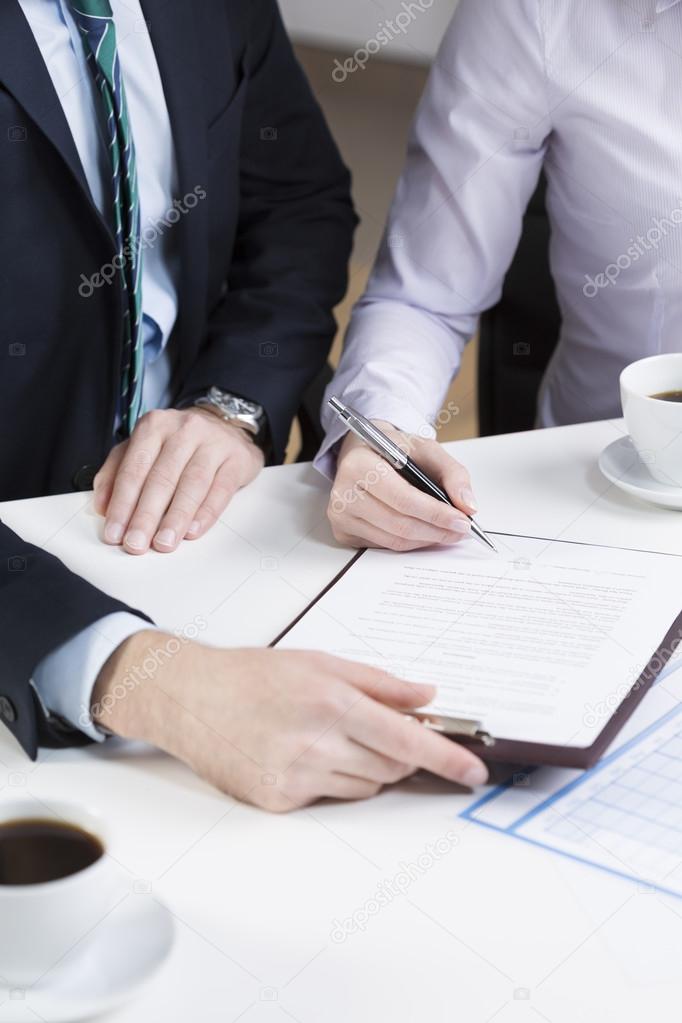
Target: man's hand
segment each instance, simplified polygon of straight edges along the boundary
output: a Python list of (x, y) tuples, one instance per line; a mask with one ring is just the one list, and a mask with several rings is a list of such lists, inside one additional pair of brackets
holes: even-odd
[(151, 546), (161, 553), (173, 552), (183, 539), (197, 539), (213, 525), (238, 489), (249, 483), (263, 467), (264, 455), (244, 430), (224, 422), (211, 413), (194, 408), (180, 411), (172, 409), (152, 411), (141, 417), (130, 439), (113, 448), (94, 481), (94, 505), (97, 512), (105, 517), (104, 541), (114, 545), (121, 544), (129, 554), (144, 554)]
[[(465, 514), (416, 489), (400, 476), (388, 463), (352, 434), (348, 434), (340, 449), (336, 474), (328, 508), (328, 515), (336, 540), (348, 546), (386, 548), (398, 551), (414, 550), (438, 544), (455, 544), (471, 534), (470, 523)], [(379, 422), (378, 426), (409, 454), (411, 458), (443, 488), (457, 506), (469, 514), (474, 514), (476, 507), (468, 473), (464, 467), (447, 454), (437, 442), (403, 434), (387, 423)]]
[[(488, 773), (480, 760), (451, 741), (405, 716), (405, 712), (426, 704), (434, 695), (433, 688), (401, 681), (375, 669), (322, 654), (271, 650), (221, 650), (188, 642), (178, 650), (177, 637), (144, 630), (122, 644), (101, 671), (93, 695), (92, 711), (94, 720), (120, 736), (148, 741), (187, 763), (194, 771), (226, 793), (272, 811), (284, 811), (306, 805), (322, 797), (363, 799), (423, 768), (454, 782), (473, 786), (485, 782)], [(151, 660), (159, 664), (153, 676), (139, 681), (141, 666)]]

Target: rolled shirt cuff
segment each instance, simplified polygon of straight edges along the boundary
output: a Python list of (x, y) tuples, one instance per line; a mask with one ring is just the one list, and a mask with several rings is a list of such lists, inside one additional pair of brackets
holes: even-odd
[(126, 612), (117, 612), (106, 616), (82, 631), (63, 644), (42, 660), (34, 670), (32, 682), (46, 711), (61, 718), (94, 741), (101, 742), (108, 734), (94, 723), (91, 713), (92, 693), (100, 671), (113, 652), (127, 639), (139, 632), (155, 627), (136, 615)]

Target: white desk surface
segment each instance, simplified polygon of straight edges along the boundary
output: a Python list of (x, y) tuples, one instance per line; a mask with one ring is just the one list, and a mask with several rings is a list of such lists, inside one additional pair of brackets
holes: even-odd
[[(224, 797), (154, 750), (111, 743), (82, 751), (45, 751), (34, 765), (5, 734), (0, 740), (0, 787), (3, 799), (29, 792), (43, 799), (66, 797), (105, 809), (115, 834), (112, 851), (130, 873), (132, 898), (161, 898), (176, 916), (177, 936), (172, 958), (141, 998), (110, 1018), (121, 1023), (198, 1020), (204, 1023), (295, 1021), (299, 1023), (445, 1023), (631, 1021), (678, 1018), (682, 995), (682, 902), (638, 891), (636, 886), (457, 819), (472, 795), (422, 775), (363, 804), (323, 804), (286, 816), (272, 816)], [(268, 469), (233, 504), (210, 535), (170, 556), (131, 558), (100, 543), (89, 495), (77, 494), (0, 505), (2, 519), (26, 538), (51, 551), (102, 588), (147, 611), (160, 625), (177, 629), (201, 614), (207, 624), (203, 639), (226, 645), (267, 644), (343, 566), (350, 553), (333, 544), (325, 519), (327, 485), (307, 465)], [(650, 507), (623, 494), (601, 477), (596, 462), (601, 448), (625, 432), (617, 421), (456, 443), (450, 447), (471, 469), (485, 529), (682, 553), (682, 514)], [(369, 918), (365, 931), (334, 941), (334, 921), (347, 919), (447, 832), (456, 834), (452, 849)], [(133, 880), (151, 882), (151, 894), (132, 894)]]

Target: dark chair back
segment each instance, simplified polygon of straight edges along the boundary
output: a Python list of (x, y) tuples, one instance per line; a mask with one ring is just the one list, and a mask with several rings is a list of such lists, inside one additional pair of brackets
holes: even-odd
[(538, 392), (543, 375), (558, 342), (561, 320), (554, 284), (550, 273), (548, 254), (550, 231), (545, 204), (546, 183), (543, 175), (525, 213), (521, 240), (507, 275), (499, 303), (484, 314), (481, 320), (478, 369), (479, 429), (482, 436), (533, 429), (535, 423)]
[(321, 372), (309, 386), (304, 395), (298, 414), (298, 419), (301, 430), (301, 449), (297, 457), (297, 462), (305, 462), (313, 460), (324, 439), (325, 435), (321, 424), (321, 409), (325, 390), (333, 376), (333, 370), (328, 362)]

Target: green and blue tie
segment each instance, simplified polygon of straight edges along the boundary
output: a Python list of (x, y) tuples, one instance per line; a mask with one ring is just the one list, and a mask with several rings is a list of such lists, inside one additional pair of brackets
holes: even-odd
[(118, 257), (115, 261), (123, 291), (124, 326), (119, 411), (122, 436), (130, 436), (141, 413), (144, 360), (144, 347), (142, 325), (142, 263), (139, 196), (135, 152), (117, 45), (115, 24), (109, 0), (69, 0), (70, 9), (82, 37), (86, 58), (106, 115), (106, 130), (111, 163), (114, 224)]

